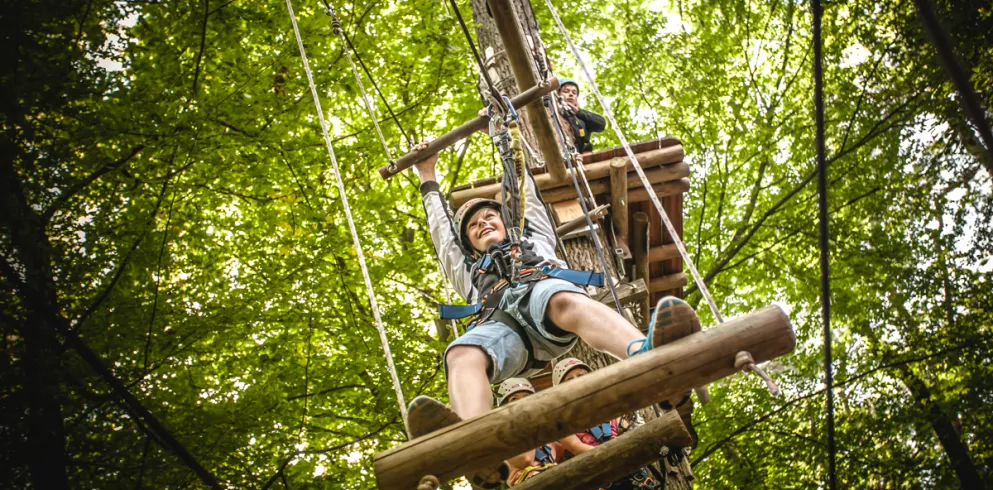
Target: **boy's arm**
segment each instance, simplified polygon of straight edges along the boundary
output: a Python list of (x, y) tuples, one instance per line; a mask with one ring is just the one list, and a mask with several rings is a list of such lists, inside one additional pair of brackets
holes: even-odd
[(435, 250), (443, 271), (457, 293), (470, 303), (475, 300), (471, 279), (470, 266), (466, 264), (464, 255), (458, 243), (458, 239), (450, 216), (448, 204), (441, 192), (435, 176), (434, 163), (438, 158), (430, 158), (416, 165), (421, 182), (420, 189), (430, 232)]
[(593, 449), (594, 447), (584, 443), (574, 434), (562, 438), (557, 441), (568, 451), (574, 455), (578, 455)]
[(529, 171), (527, 171), (525, 188), (526, 200), (525, 217), (528, 221), (532, 239), (540, 240), (546, 243), (553, 252), (556, 248), (556, 237), (553, 224), (549, 215), (546, 211), (544, 202), (538, 197), (536, 184), (533, 177)]

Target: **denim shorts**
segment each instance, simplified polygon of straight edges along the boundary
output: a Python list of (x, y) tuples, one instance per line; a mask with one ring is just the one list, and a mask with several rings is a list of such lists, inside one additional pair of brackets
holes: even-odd
[[(587, 295), (586, 291), (571, 282), (553, 278), (538, 281), (528, 295), (528, 287), (524, 285), (505, 291), (500, 303), (500, 309), (515, 318), (531, 341), (535, 358), (540, 361), (550, 361), (568, 352), (576, 343), (577, 335), (557, 329), (545, 316), (547, 304), (554, 294), (562, 291)], [(532, 374), (523, 372), (527, 364), (527, 350), (525, 344), (515, 331), (502, 322), (490, 319), (477, 325), (468, 332), (450, 343), (445, 353), (454, 346), (463, 345), (480, 347), (490, 357), (491, 367), (487, 373), (491, 382), (495, 384), (514, 376)], [(554, 333), (549, 332), (548, 326), (553, 326)]]

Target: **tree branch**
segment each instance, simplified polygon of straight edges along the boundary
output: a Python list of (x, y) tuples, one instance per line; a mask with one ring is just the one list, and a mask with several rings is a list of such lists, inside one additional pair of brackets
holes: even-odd
[(108, 163), (80, 181), (70, 187), (58, 196), (41, 214), (42, 223), (47, 223), (56, 211), (57, 211), (70, 199), (102, 176), (110, 172), (120, 168), (134, 157), (145, 148), (144, 143), (136, 146), (125, 156), (113, 162)]
[(204, 14), (202, 24), (200, 44), (196, 60), (195, 69), (192, 92), (195, 99), (198, 89), (198, 81), (203, 53), (205, 48), (205, 42), (207, 27), (207, 21), (210, 14), (209, 7), (209, 0), (204, 0)]

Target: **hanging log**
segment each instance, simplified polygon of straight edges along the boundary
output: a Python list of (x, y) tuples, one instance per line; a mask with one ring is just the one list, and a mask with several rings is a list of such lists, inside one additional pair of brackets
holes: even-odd
[[(499, 34), (504, 46), (519, 91), (523, 92), (537, 85), (538, 81), (532, 65), (533, 54), (529, 52), (518, 18), (510, 0), (489, 0), (488, 4)], [(560, 145), (555, 136), (548, 113), (542, 104), (533, 104), (525, 107), (528, 121), (531, 125), (538, 146), (550, 175), (553, 179), (564, 181), (567, 175)]]
[[(384, 179), (388, 179), (412, 166), (431, 155), (445, 149), (475, 132), (488, 127), (488, 117), (477, 117), (472, 120), (429, 142), (426, 149), (419, 151), (412, 151), (400, 158), (392, 165), (387, 165), (380, 168), (379, 173)], [(558, 89), (558, 78), (551, 78), (548, 84), (540, 84), (529, 89), (514, 97), (511, 101), (515, 108), (523, 107), (537, 100), (542, 96)]]
[(628, 239), (628, 174), (626, 170), (628, 163), (615, 158), (610, 165), (610, 186), (612, 211), (611, 213), (615, 236), (626, 243)]
[(663, 446), (671, 446), (684, 447), (692, 444), (692, 438), (677, 412), (673, 411), (651, 421), (597, 447), (517, 485), (514, 489), (525, 490), (574, 488), (600, 488), (631, 474), (659, 459)]
[[(634, 277), (648, 285), (651, 279), (650, 272), (649, 229), (649, 218), (647, 214), (643, 212), (636, 212), (633, 217), (634, 224), (633, 228), (632, 245), (632, 252), (634, 259), (635, 266), (634, 271)], [(649, 313), (651, 306), (651, 295), (649, 294), (642, 300), (641, 307), (641, 320), (640, 325), (642, 330), (646, 330), (649, 322)]]
[(415, 488), (423, 475), (436, 475), (443, 481), (463, 475), (477, 468), (493, 468), (507, 458), (656, 402), (676, 397), (691, 389), (733, 374), (736, 352), (748, 350), (756, 362), (763, 362), (787, 354), (795, 348), (796, 338), (789, 319), (780, 307), (773, 305), (739, 317), (626, 360), (597, 370), (587, 375), (390, 449), (375, 456), (374, 465), (378, 487), (382, 489)]
[[(650, 169), (664, 164), (677, 177), (686, 177), (690, 175), (688, 166), (682, 162), (684, 155), (682, 146), (677, 145), (660, 149), (638, 153), (635, 157), (647, 174)], [(454, 191), (451, 196), (452, 207), (456, 208), (470, 199), (482, 197), (489, 197), (500, 190), (502, 176), (496, 176), (494, 182)], [(609, 177), (611, 160), (584, 165), (585, 173), (588, 180), (592, 181)], [(534, 175), (536, 186), (543, 192), (553, 188), (572, 186), (571, 176), (565, 181), (555, 180), (552, 176), (546, 173)], [(635, 171), (626, 157), (618, 159), (627, 162), (627, 169), (629, 173)], [(629, 181), (640, 181), (636, 174), (628, 176)], [(489, 178), (482, 182), (489, 182)]]

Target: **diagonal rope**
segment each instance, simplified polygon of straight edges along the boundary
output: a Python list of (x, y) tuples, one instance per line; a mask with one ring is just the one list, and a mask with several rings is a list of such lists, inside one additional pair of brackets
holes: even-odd
[[(390, 164), (395, 165), (393, 157), (379, 124), (377, 116), (365, 88), (351, 55), (351, 51), (347, 49), (343, 49), (357, 84), (359, 88), (362, 99), (376, 130), (380, 142), (387, 157)], [(332, 18), (332, 28), (337, 35), (350, 46), (350, 42), (347, 42), (342, 27), (334, 9), (329, 6), (328, 12)]]
[[(565, 160), (575, 188), (576, 193), (589, 229), (603, 272), (618, 314), (624, 316), (622, 308), (614, 283), (611, 279), (608, 266), (600, 239), (589, 212), (588, 206), (580, 188), (576, 173), (582, 164), (576, 161), (575, 153), (567, 148)], [(559, 138), (564, 144), (568, 141), (565, 136), (558, 114), (558, 109), (555, 96), (551, 97), (554, 124)], [(585, 173), (581, 173), (592, 204), (595, 208), (596, 204), (595, 198), (585, 178)]]
[(491, 78), (484, 64), (461, 13), (461, 12), (455, 0), (450, 0), (450, 4), (454, 11), (463, 33), (469, 45), (481, 75), (494, 99), (493, 103), (502, 110), (510, 110), (509, 106), (505, 104), (501, 95)]
[(326, 145), (351, 234), (353, 244), (355, 248), (380, 338), (399, 407), (406, 428), (409, 436), (406, 406), (386, 334), (358, 234), (356, 228), (339, 168), (328, 131), (328, 126), (319, 99), (316, 87), (303, 44), (293, 9), (291, 0), (285, 0), (302, 60), (305, 70)]
[(682, 241), (671, 222), (651, 184), (638, 161), (615, 119), (612, 111), (600, 92), (588, 68), (564, 26), (551, 0), (545, 0), (546, 4), (578, 63), (581, 68), (615, 133), (618, 137), (628, 157), (664, 224), (679, 252), (683, 261), (689, 269), (699, 290), (707, 302), (717, 322), (722, 323), (723, 319), (705, 283), (691, 259)]
[[(342, 30), (341, 35), (354, 55), (360, 66), (369, 79), (380, 99), (383, 103), (397, 127), (410, 147), (414, 146), (414, 142), (401, 125), (396, 114), (385, 97), (382, 91), (379, 87), (375, 79), (363, 61), (359, 53), (354, 46), (347, 34)], [(322, 0), (325, 6), (326, 12), (334, 17), (335, 10), (327, 0)]]

